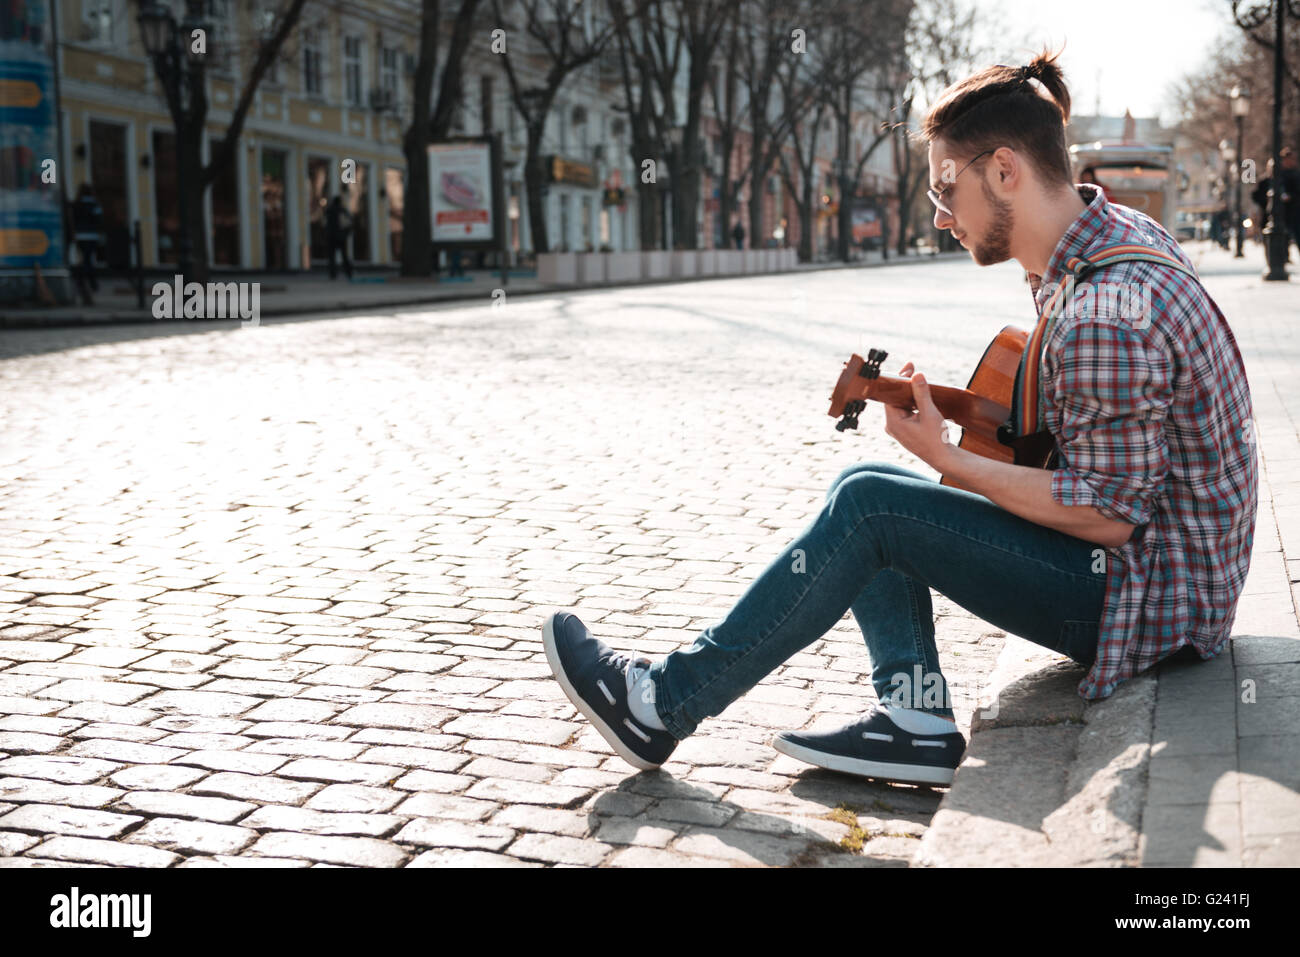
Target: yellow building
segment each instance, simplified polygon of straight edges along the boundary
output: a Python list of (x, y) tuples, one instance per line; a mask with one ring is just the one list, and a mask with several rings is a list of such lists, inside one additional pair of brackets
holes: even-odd
[[(322, 265), (328, 255), (322, 214), (330, 197), (342, 193), (353, 215), (352, 254), (355, 262), (388, 267), (400, 261), (405, 160), (401, 145), (411, 114), (411, 85), (422, 8), (416, 0), (309, 0), (273, 71), (259, 85), (232, 163), (204, 192), (210, 258), (216, 269), (297, 270)], [(107, 265), (122, 267), (130, 262), (130, 231), (140, 221), (144, 264), (153, 268), (176, 262), (178, 223), (173, 125), (140, 37), (137, 0), (52, 0), (58, 11), (63, 141), (66, 194), (91, 181), (105, 213)], [(634, 154), (617, 51), (611, 46), (601, 57), (566, 76), (549, 113), (539, 148), (548, 172), (539, 201), (552, 250), (635, 250), (641, 246), (635, 185), (647, 158)], [(451, 135), (496, 131), (502, 135), (507, 244), (516, 259), (526, 259), (534, 248), (523, 168), (528, 136), (491, 35), (506, 29), (522, 87), (542, 86), (551, 63), (507, 3), (506, 23), (499, 26), (485, 2), (464, 61), (463, 98)], [(289, 0), (206, 0), (213, 34), (208, 38), (209, 142), (225, 132), (263, 35)], [(762, 234), (748, 243), (795, 242), (798, 230), (793, 203), (775, 169), (760, 179), (767, 209)], [(705, 244), (729, 246), (731, 225), (716, 221), (717, 149), (699, 158), (705, 168), (696, 225)], [(864, 168), (864, 190), (888, 192), (894, 187), (893, 163), (887, 143)], [(826, 190), (835, 138), (829, 128), (819, 140), (817, 191)], [(445, 3), (435, 93), (458, 4)], [(583, 5), (585, 34), (600, 33), (604, 6), (598, 2)], [(744, 177), (738, 160), (747, 140), (743, 105), (732, 178)], [(686, 115), (686, 70), (676, 77), (676, 116)], [(710, 98), (702, 119), (706, 144), (718, 136)], [(823, 248), (831, 242), (831, 216), (813, 221)], [(735, 208), (749, 230), (746, 184)], [(185, 0), (168, 0), (181, 21)], [(356, 182), (344, 184), (345, 163)]]
[[(215, 268), (300, 269), (325, 260), (324, 208), (330, 197), (341, 192), (354, 217), (353, 256), (357, 263), (389, 264), (400, 258), (404, 158), (401, 148), (421, 8), (409, 0), (357, 0), (343, 4), (309, 0), (276, 65), (260, 83), (232, 163), (205, 193), (210, 256)], [(90, 181), (104, 210), (106, 264), (121, 267), (130, 263), (129, 236), (134, 221), (140, 222), (145, 267), (175, 262), (178, 226), (173, 126), (136, 23), (137, 3), (126, 0), (57, 0), (63, 134), (67, 195)], [(224, 133), (252, 65), (259, 38), (285, 0), (256, 3), (215, 0), (209, 3), (207, 148)], [(181, 21), (185, 6), (178, 0), (172, 6)]]

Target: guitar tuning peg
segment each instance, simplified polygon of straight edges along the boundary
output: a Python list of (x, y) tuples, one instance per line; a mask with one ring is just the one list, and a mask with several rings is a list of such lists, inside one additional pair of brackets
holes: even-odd
[(871, 349), (868, 354), (868, 358), (859, 374), (864, 378), (873, 379), (878, 378), (880, 374), (881, 365), (886, 358), (888, 354), (885, 350), (875, 349)]

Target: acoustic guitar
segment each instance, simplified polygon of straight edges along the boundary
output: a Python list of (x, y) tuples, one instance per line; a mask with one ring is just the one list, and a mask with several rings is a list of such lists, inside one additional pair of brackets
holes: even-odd
[[(957, 446), (993, 460), (1039, 468), (1055, 468), (1057, 457), (1054, 437), (1047, 430), (1020, 437), (1013, 436), (1009, 420), (1016, 374), (1030, 334), (1014, 326), (1005, 326), (987, 348), (965, 389), (936, 385), (930, 387), (932, 400), (944, 417), (962, 427), (963, 435)], [(834, 390), (828, 415), (839, 418), (836, 430), (857, 429), (859, 414), (865, 409), (867, 400), (877, 401), (910, 411), (915, 411), (910, 379), (880, 374), (880, 368), (888, 353), (883, 350), (871, 349), (866, 360), (854, 353), (844, 366)], [(963, 488), (956, 480), (943, 476), (942, 485)]]

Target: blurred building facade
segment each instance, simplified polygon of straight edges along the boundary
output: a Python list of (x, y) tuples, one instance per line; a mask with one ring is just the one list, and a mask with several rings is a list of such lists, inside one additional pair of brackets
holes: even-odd
[[(400, 263), (405, 172), (402, 137), (411, 120), (411, 82), (418, 42), (420, 4), (411, 0), (352, 0), (346, 3), (309, 1), (279, 58), (257, 89), (232, 163), (218, 174), (204, 194), (210, 253), (213, 268), (278, 271), (322, 267), (328, 255), (323, 214), (331, 197), (341, 193), (353, 216), (352, 255), (357, 264), (384, 267)], [(177, 261), (179, 224), (173, 125), (142, 43), (133, 0), (58, 0), (61, 116), (69, 196), (85, 181), (92, 184), (105, 212), (105, 255), (110, 268), (130, 263), (130, 229), (139, 220), (144, 266), (155, 269)], [(641, 166), (630, 154), (631, 138), (616, 55), (611, 52), (565, 79), (549, 117), (542, 149), (550, 174), (542, 198), (549, 242), (553, 250), (634, 250), (641, 247), (635, 184)], [(498, 56), (490, 52), (490, 28), (480, 28), (465, 59), (464, 96), (452, 134), (502, 133), (509, 244), (517, 260), (532, 253), (523, 168), (527, 135)], [(207, 143), (225, 131), (248, 73), (257, 40), (280, 3), (211, 0)], [(745, 182), (735, 208), (751, 245), (798, 245), (800, 228), (797, 207), (776, 166), (756, 184)], [(702, 177), (696, 225), (701, 247), (730, 246), (732, 223), (720, 222), (721, 166), (712, 98), (702, 104)], [(821, 133), (815, 167), (814, 250), (822, 258), (834, 250), (838, 196), (832, 130)], [(859, 195), (896, 220), (892, 150), (884, 141), (867, 162)], [(728, 174), (740, 179), (751, 143), (742, 123)], [(751, 189), (763, 190), (763, 233), (750, 237), (749, 200)], [(854, 137), (854, 158), (871, 143), (874, 127), (865, 113)], [(540, 80), (547, 63), (538, 56), (525, 58), (525, 80)], [(679, 71), (678, 116), (686, 115), (685, 68)], [(340, 173), (345, 159), (355, 163), (355, 182), (345, 188)], [(448, 4), (442, 42), (449, 36), (456, 5)], [(512, 42), (529, 42), (521, 30), (511, 32)], [(184, 3), (172, 0), (179, 20)]]

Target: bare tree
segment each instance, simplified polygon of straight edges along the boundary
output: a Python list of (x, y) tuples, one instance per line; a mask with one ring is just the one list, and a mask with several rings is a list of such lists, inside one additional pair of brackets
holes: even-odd
[[(153, 59), (153, 67), (173, 123), (177, 161), (186, 187), (178, 192), (178, 201), (183, 207), (186, 236), (181, 237), (182, 243), (188, 242), (192, 254), (191, 278), (205, 282), (209, 274), (208, 231), (205, 224), (203, 195), (210, 185), (234, 160), (236, 147), (259, 85), (281, 53), (286, 40), (298, 22), (307, 0), (283, 0), (279, 8), (264, 19), (250, 15), (224, 34), (241, 49), (254, 49), (249, 65), (224, 134), (211, 143), (208, 163), (202, 161), (202, 146), (209, 110), (207, 75), (210, 60), (207, 53), (190, 58), (189, 81), (167, 83), (167, 74), (180, 66), (165, 53)], [(201, 46), (227, 64), (234, 62), (231, 49), (217, 49), (214, 37), (204, 37)], [(203, 0), (186, 0), (187, 20), (203, 23)], [(179, 40), (192, 50), (197, 38), (184, 34)], [(136, 0), (137, 12), (150, 4), (150, 0)]]
[(436, 74), (442, 10), (441, 0), (422, 0), (419, 52), (413, 80), (413, 104), (412, 123), (404, 135), (403, 148), (407, 163), (407, 178), (403, 209), (403, 233), (401, 274), (405, 276), (428, 276), (433, 266), (432, 232), (428, 159), (428, 146), (432, 141), (446, 137), (463, 98), (463, 60), (468, 48), (480, 0), (461, 0), (453, 25), (436, 101), (433, 94), (433, 79)]
[(885, 90), (890, 102), (897, 104), (892, 111), (891, 122), (888, 126), (895, 178), (895, 195), (899, 216), (896, 240), (896, 250), (899, 256), (905, 255), (911, 237), (911, 220), (920, 185), (928, 176), (928, 164), (910, 126), (912, 118), (915, 92), (910, 89), (914, 79), (901, 70), (886, 79)]
[(809, 56), (788, 57), (777, 73), (783, 102), (812, 103), (812, 114), (801, 109), (789, 125), (794, 167), (784, 150), (778, 152), (782, 178), (795, 201), (800, 224), (798, 253), (800, 261), (811, 262), (816, 255), (813, 216), (816, 194), (816, 163), (819, 141), (828, 109), (827, 97), (823, 95), (823, 78), (817, 56), (818, 48), (815, 43)]
[[(1283, 73), (1293, 93), (1300, 93), (1300, 19), (1286, 15), (1283, 25)], [(1241, 27), (1243, 34), (1266, 53), (1270, 71), (1273, 65), (1273, 55), (1276, 45), (1274, 17), (1271, 12), (1268, 16), (1260, 18), (1260, 22), (1252, 28)], [(1243, 15), (1253, 5), (1234, 2), (1231, 5), (1234, 15), (1241, 6)], [(1270, 84), (1272, 72), (1267, 76)], [(1293, 1), (1290, 9), (1296, 9)]]
[[(1248, 41), (1246, 32), (1234, 29), (1215, 48), (1208, 63), (1170, 85), (1165, 97), (1177, 118), (1179, 131), (1191, 142), (1207, 153), (1217, 152), (1219, 142), (1225, 137), (1235, 144), (1236, 130), (1228, 94), (1234, 86), (1243, 87), (1252, 97), (1251, 108), (1243, 123), (1246, 158), (1267, 156), (1271, 149), (1271, 112), (1273, 61), (1271, 46)], [(1300, 127), (1300, 88), (1290, 83), (1284, 85), (1282, 129), (1293, 131)], [(1300, 22), (1294, 32), (1300, 35)]]
[[(597, 27), (590, 26), (586, 13), (591, 7), (578, 0), (517, 0), (524, 20), (523, 34), (532, 40), (531, 44), (520, 43), (518, 34), (512, 35), (502, 56), (514, 104), (524, 119), (527, 135), (525, 182), (533, 247), (536, 253), (549, 252), (549, 246), (542, 197), (546, 176), (541, 152), (546, 122), (551, 112), (558, 90), (570, 75), (596, 60), (611, 39), (615, 28), (613, 23)], [(534, 79), (524, 74), (530, 54), (541, 62), (540, 76)], [(493, 14), (499, 24), (507, 23), (502, 0), (492, 0)]]
[(712, 61), (724, 31), (737, 14), (741, 0), (673, 0), (674, 18), (685, 45), (689, 60), (687, 75), (686, 110), (679, 149), (675, 150), (675, 164), (671, 170), (674, 186), (674, 226), (677, 247), (685, 249), (699, 248), (696, 214), (699, 202), (702, 159), (708, 157), (700, 138), (701, 113), (705, 89), (709, 81)]
[(638, 216), (641, 247), (646, 250), (658, 247), (665, 227), (660, 209), (660, 184), (658, 175), (650, 177), (642, 173), (642, 164), (649, 159), (670, 163), (666, 148), (667, 132), (675, 122), (675, 85), (684, 50), (681, 33), (672, 29), (665, 15), (665, 6), (659, 2), (643, 2), (632, 8), (620, 0), (608, 0), (614, 22), (624, 93), (624, 108), (630, 124), (630, 153), (637, 175)]
[(865, 162), (885, 138), (882, 134), (855, 160), (851, 154), (855, 126), (862, 114), (876, 109), (877, 91), (888, 90), (887, 74), (905, 53), (907, 23), (912, 12), (913, 0), (831, 0), (822, 11), (830, 19), (823, 68), (824, 95), (834, 119), (836, 135), (836, 170), (840, 196), (837, 227), (837, 255), (843, 262), (849, 260), (853, 197), (857, 194)]
[(717, 70), (710, 70), (708, 87), (713, 104), (714, 119), (719, 131), (719, 215), (723, 231), (723, 246), (727, 245), (727, 236), (740, 190), (748, 178), (749, 170), (747, 163), (738, 180), (732, 181), (731, 174), (740, 125), (739, 76), (736, 66), (740, 42), (738, 16), (734, 14), (728, 24), (725, 40), (720, 46), (723, 51), (722, 62)]
[[(662, 158), (666, 165), (673, 203), (673, 246), (691, 250), (699, 247), (696, 213), (699, 203), (701, 169), (708, 156), (700, 138), (703, 97), (711, 78), (712, 60), (725, 30), (739, 4), (739, 0), (647, 0), (631, 11), (619, 0), (610, 0), (623, 70), (625, 107), (633, 126), (632, 158), (638, 167), (647, 159)], [(657, 175), (651, 183), (641, 177), (638, 193), (641, 205), (643, 245), (650, 237), (644, 224), (652, 213), (657, 214), (658, 192), (662, 185)], [(678, 116), (677, 79), (684, 63), (686, 71), (685, 116)]]
[(995, 17), (971, 0), (915, 0), (908, 19), (905, 44), (892, 69), (883, 73), (887, 97), (894, 106), (890, 126), (896, 176), (896, 193), (899, 215), (897, 250), (903, 256), (910, 241), (912, 212), (918, 200), (921, 185), (928, 180), (928, 161), (923, 147), (912, 128), (914, 106), (918, 97), (928, 104), (934, 103), (945, 88), (993, 61), (993, 52), (979, 41), (979, 37), (995, 35)]
[(790, 128), (808, 101), (773, 103), (773, 92), (780, 93), (778, 70), (790, 57), (803, 56), (794, 31), (803, 29), (805, 41), (813, 18), (810, 5), (794, 0), (749, 0), (741, 10), (738, 49), (736, 63), (746, 96), (746, 112), (750, 133), (750, 145), (746, 174), (750, 181), (749, 212), (751, 245), (763, 235), (763, 186), (785, 144)]

